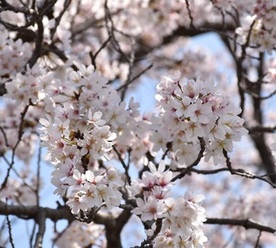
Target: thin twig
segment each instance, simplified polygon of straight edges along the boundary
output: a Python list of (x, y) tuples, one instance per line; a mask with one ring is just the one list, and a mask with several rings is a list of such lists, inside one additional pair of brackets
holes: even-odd
[(33, 225), (32, 230), (29, 241), (30, 245), (30, 247), (33, 247), (33, 242), (35, 235), (36, 225), (36, 221), (33, 221)]
[(98, 55), (107, 45), (111, 39), (113, 37), (109, 36), (107, 40), (103, 42), (103, 43), (99, 49), (97, 50), (95, 54), (94, 55), (92, 51), (89, 52), (89, 53), (91, 60), (92, 65), (93, 65), (95, 70), (97, 69), (96, 60), (96, 59)]
[[(105, 12), (105, 20), (106, 28), (108, 32), (109, 36), (113, 37), (112, 38), (113, 44), (114, 49), (123, 57), (126, 62), (129, 62), (129, 60), (128, 58), (122, 50), (120, 46), (120, 45), (115, 37), (114, 32), (114, 25), (112, 17), (108, 7), (108, 0), (105, 0), (104, 6)], [(109, 23), (111, 24), (109, 27)]]
[(260, 176), (258, 176), (252, 173), (248, 172), (247, 172), (243, 169), (235, 169), (233, 168), (229, 157), (226, 150), (223, 149), (223, 154), (226, 160), (226, 164), (229, 171), (232, 175), (236, 175), (247, 178), (252, 179), (258, 179), (265, 182), (269, 184), (274, 188), (276, 187), (276, 185), (273, 183), (272, 183), (266, 179)]
[(271, 93), (266, 96), (261, 96), (245, 88), (244, 89), (245, 93), (246, 92), (254, 98), (260, 100), (266, 100), (272, 97), (276, 94), (276, 90), (275, 90)]
[(50, 33), (51, 31), (51, 38), (50, 38), (53, 42), (53, 38), (56, 32), (58, 26), (61, 20), (61, 19), (66, 11), (69, 7), (71, 3), (71, 0), (66, 0), (64, 4), (63, 10), (60, 12), (59, 16), (55, 18), (55, 27), (52, 29), (51, 29)]
[(73, 221), (69, 221), (67, 226), (60, 232), (59, 232), (55, 238), (53, 239), (52, 248), (54, 248), (56, 243), (57, 243), (57, 242), (62, 236), (68, 228), (72, 225)]
[(6, 147), (9, 147), (7, 136), (5, 131), (3, 127), (0, 125), (0, 130), (3, 135)]
[(129, 81), (130, 82), (132, 80), (133, 83), (134, 80), (132, 79), (131, 78), (132, 76), (134, 63), (135, 57), (135, 41), (132, 37), (131, 39), (131, 52), (129, 62), (129, 67), (126, 83), (124, 85), (126, 86), (122, 89), (121, 96), (121, 100), (122, 102), (125, 98), (126, 90), (127, 92), (128, 85), (130, 85)]
[(120, 153), (117, 149), (116, 146), (113, 145), (113, 147), (112, 145), (113, 149), (117, 155), (119, 160), (120, 161), (122, 165), (125, 170), (125, 174), (127, 179), (128, 184), (130, 185), (131, 183), (131, 179), (128, 172), (129, 168), (129, 167), (125, 162), (122, 157)]
[(250, 26), (250, 27), (246, 40), (245, 45), (244, 43), (241, 47), (242, 51), (240, 58), (236, 60), (237, 72), (237, 82), (240, 98), (240, 104), (241, 112), (238, 116), (242, 117), (244, 110), (245, 101), (244, 90), (242, 85), (243, 77), (242, 68), (243, 68), (242, 64), (246, 56), (246, 48), (249, 46), (251, 34), (253, 29), (253, 27), (255, 24), (255, 19)]
[(254, 248), (256, 248), (261, 247), (259, 245), (262, 232), (260, 231), (259, 230), (259, 234), (256, 241)]
[(38, 29), (37, 34), (35, 45), (35, 49), (34, 50), (31, 57), (26, 64), (25, 69), (27, 69), (28, 65), (31, 69), (33, 66), (41, 55), (42, 53), (42, 48), (44, 33), (44, 27), (42, 22), (43, 21), (39, 19), (37, 22)]
[(188, 172), (189, 174), (189, 170), (190, 172), (192, 168), (198, 164), (203, 156), (205, 149), (205, 144), (204, 139), (201, 138), (199, 139), (201, 148), (195, 161), (190, 165), (185, 168), (181, 169), (181, 172), (173, 178), (172, 179), (171, 181), (173, 182), (184, 177)]
[(9, 237), (9, 241), (12, 247), (13, 248), (15, 248), (12, 235), (12, 230), (11, 223), (9, 219), (8, 210), (7, 205), (8, 207), (7, 198), (6, 201), (5, 207), (4, 211), (6, 212), (6, 218), (8, 229)]
[(262, 132), (263, 133), (267, 132), (268, 133), (274, 133), (276, 130), (276, 126), (267, 127), (263, 126), (254, 126), (252, 127), (246, 127), (246, 128), (249, 132), (249, 134), (258, 133)]
[(188, 10), (188, 14), (190, 19), (190, 27), (194, 29), (195, 27), (193, 23), (193, 17), (191, 13), (190, 7), (189, 0), (185, 0), (187, 9)]
[(148, 66), (135, 76), (130, 80), (124, 84), (120, 86), (117, 90), (118, 91), (119, 91), (131, 84), (131, 83), (137, 79), (143, 74), (147, 71), (152, 68), (153, 64), (151, 64)]
[(18, 146), (21, 141), (23, 135), (24, 129), (23, 131), (24, 125), (24, 118), (27, 113), (28, 109), (29, 109), (30, 105), (26, 105), (22, 113), (21, 112), (21, 117), (18, 134), (18, 139), (15, 145), (12, 150), (12, 156), (11, 161), (8, 168), (6, 175), (2, 184), (1, 185), (0, 192), (5, 188), (9, 178), (10, 172), (14, 164), (15, 160), (15, 152)]
[(40, 204), (40, 199), (39, 195), (40, 187), (40, 180), (41, 164), (41, 156), (42, 148), (43, 147), (39, 146), (38, 153), (37, 169), (36, 182), (36, 190), (35, 188), (36, 200), (37, 206), (41, 205)]
[(135, 246), (132, 248), (149, 248), (153, 247), (152, 244), (153, 241), (157, 236), (161, 230), (162, 227), (162, 223), (163, 219), (160, 219), (160, 218), (156, 220), (156, 228), (153, 235), (149, 237), (147, 238), (149, 239), (144, 240), (139, 246)]

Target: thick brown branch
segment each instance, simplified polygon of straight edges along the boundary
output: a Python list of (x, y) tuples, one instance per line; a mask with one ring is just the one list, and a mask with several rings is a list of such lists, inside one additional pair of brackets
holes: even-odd
[[(71, 213), (69, 209), (65, 207), (60, 207), (62, 208), (55, 209), (44, 207), (33, 206), (13, 205), (6, 205), (5, 203), (1, 202), (0, 203), (0, 215), (13, 215), (23, 219), (32, 219), (36, 220), (38, 215), (42, 212), (46, 213), (45, 214), (45, 218), (49, 219), (55, 222), (59, 220), (66, 220), (71, 221), (75, 220), (74, 216)], [(93, 220), (96, 224), (101, 224), (105, 225), (110, 221), (110, 217), (107, 215), (96, 213)]]
[(105, 226), (106, 230), (107, 246), (107, 248), (121, 248), (122, 246), (120, 236), (123, 228), (128, 221), (131, 216), (130, 210), (128, 209), (124, 209), (117, 219), (113, 219), (108, 222)]
[(246, 127), (249, 132), (249, 134), (264, 133), (274, 133), (276, 130), (276, 126), (266, 126), (268, 127), (257, 125), (259, 126), (247, 127)]
[(271, 233), (275, 233), (276, 231), (276, 229), (263, 225), (253, 220), (249, 219), (240, 219), (222, 218), (207, 218), (207, 220), (203, 223), (208, 224), (229, 225), (232, 226), (241, 226), (245, 228), (246, 229), (257, 229), (257, 230)]
[(146, 45), (145, 45), (143, 41), (139, 41), (136, 43), (140, 44), (140, 45), (137, 50), (136, 49), (135, 56), (136, 60), (139, 60), (147, 55), (147, 54), (152, 52), (152, 51), (170, 43), (171, 43), (180, 37), (191, 37), (207, 33), (208, 32), (214, 32), (221, 33), (221, 35), (225, 35), (226, 30), (227, 31), (234, 31), (236, 27), (232, 24), (227, 24), (223, 25), (219, 23), (205, 23), (199, 28), (193, 28), (182, 26), (180, 26), (176, 29), (170, 34), (166, 36), (164, 36), (161, 43), (155, 47), (150, 47)]
[(255, 144), (255, 146), (262, 160), (262, 166), (265, 168), (270, 179), (273, 183), (276, 183), (276, 182), (275, 163), (273, 155), (271, 153), (270, 149), (266, 144), (264, 135), (263, 134), (261, 135), (251, 135), (251, 137)]
[(39, 228), (36, 236), (35, 248), (40, 248), (42, 247), (43, 239), (46, 227), (46, 217), (45, 212), (42, 208), (40, 212), (39, 210), (39, 213), (37, 217), (37, 220), (36, 220), (38, 224)]

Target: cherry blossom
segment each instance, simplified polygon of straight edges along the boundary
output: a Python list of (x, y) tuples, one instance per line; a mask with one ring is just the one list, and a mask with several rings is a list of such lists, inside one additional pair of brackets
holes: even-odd
[[(222, 157), (223, 149), (231, 153), (234, 141), (239, 141), (242, 135), (245, 135), (247, 132), (242, 126), (244, 122), (238, 115), (240, 110), (232, 105), (228, 98), (224, 98), (216, 92), (216, 88), (213, 84), (208, 84), (209, 87), (204, 86), (204, 81), (202, 79), (181, 81), (180, 79), (174, 79), (165, 77), (157, 87), (158, 93), (157, 98), (159, 102), (161, 124), (157, 124), (158, 133), (153, 134), (157, 137), (163, 133), (170, 133), (171, 135), (165, 143), (172, 142), (172, 155), (179, 164), (180, 168), (184, 165), (188, 166), (194, 162), (199, 154), (195, 152), (200, 150), (200, 140), (204, 141), (204, 145), (206, 150), (206, 161), (213, 155), (214, 159), (218, 156)], [(168, 125), (172, 119), (176, 120), (174, 125)], [(199, 148), (193, 149), (194, 146)]]
[[(1, 164), (0, 211), (6, 218), (9, 241), (13, 247), (13, 224), (8, 217), (12, 214), (29, 219), (35, 219), (33, 237), (37, 228), (34, 247), (42, 246), (44, 224), (48, 218), (55, 222), (53, 245), (60, 247), (128, 247), (119, 239), (132, 240), (134, 247), (221, 247), (228, 243), (228, 236), (234, 237), (232, 247), (265, 246), (275, 242), (268, 233), (275, 229), (273, 207), (275, 203), (275, 162), (272, 155), (276, 155), (274, 106), (272, 97), (275, 93), (275, 2), (267, 0), (244, 1), (230, 0), (200, 0), (196, 1), (176, 0), (69, 1), (21, 1), (10, 0), (0, 2), (0, 133), (0, 158)], [(214, 30), (217, 40), (224, 44), (223, 48), (197, 47), (196, 37), (207, 34)], [(56, 207), (46, 209), (41, 202), (44, 197), (43, 186), (50, 182), (54, 188), (52, 193), (58, 196)], [(137, 99), (155, 98), (158, 106), (154, 109), (142, 103), (142, 112)], [(134, 223), (142, 228), (135, 228), (134, 233), (124, 238), (121, 231)], [(57, 222), (63, 218), (69, 223), (62, 232)], [(50, 168), (51, 178), (46, 178), (42, 171), (46, 166)], [(146, 88), (141, 95), (134, 93), (141, 87)], [(229, 221), (227, 226), (206, 225), (221, 224)], [(244, 221), (241, 226), (233, 222)]]

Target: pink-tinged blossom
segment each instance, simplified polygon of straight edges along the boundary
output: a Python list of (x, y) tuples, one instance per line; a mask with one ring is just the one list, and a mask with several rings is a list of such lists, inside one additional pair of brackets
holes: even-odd
[[(160, 233), (157, 236), (154, 241), (154, 247), (162, 247), (162, 245), (167, 245), (168, 243), (173, 247), (204, 247), (203, 243), (207, 241), (207, 239), (204, 235), (202, 231), (202, 226), (204, 221), (206, 220), (204, 208), (199, 205), (203, 197), (199, 196), (195, 196), (195, 198), (190, 198), (192, 197), (186, 195), (185, 197), (176, 199), (172, 198), (167, 198), (164, 202), (164, 210), (163, 221)], [(177, 246), (181, 244), (183, 246)]]
[(102, 116), (102, 112), (98, 111), (94, 113), (92, 113), (91, 109), (89, 109), (88, 114), (88, 123), (93, 124), (91, 125), (102, 126), (106, 123), (102, 118), (101, 120)]
[(181, 168), (191, 164), (197, 159), (199, 149), (200, 149), (198, 144), (184, 144), (179, 145), (179, 148), (173, 146), (175, 150), (175, 154), (177, 158), (178, 167)]
[(161, 202), (160, 202), (153, 197), (149, 197), (149, 198), (145, 203), (141, 198), (137, 198), (136, 200), (137, 206), (136, 208), (132, 210), (132, 214), (133, 213), (139, 216), (140, 214), (142, 221), (155, 220), (159, 217), (161, 217), (163, 211)]
[(28, 206), (37, 204), (36, 203), (36, 195), (35, 193), (30, 186), (30, 183), (36, 184), (37, 180), (35, 174), (30, 173), (29, 167), (28, 169), (27, 167), (25, 172), (23, 169), (19, 171), (20, 180), (14, 178), (10, 178), (7, 182), (6, 187), (1, 190), (0, 198), (1, 202), (7, 202), (11, 203), (15, 205), (24, 205)]
[(74, 171), (66, 174), (64, 172), (61, 176), (61, 180), (57, 181), (56, 180), (58, 177), (57, 173), (53, 172), (52, 175), (52, 182), (61, 189), (56, 192), (64, 194), (62, 188), (67, 188), (67, 196), (69, 199), (67, 203), (71, 208), (73, 214), (77, 213), (81, 210), (86, 211), (95, 207), (100, 208), (105, 205), (108, 209), (112, 209), (113, 206), (117, 206), (121, 203), (122, 199), (122, 195), (119, 189), (122, 185), (122, 181), (117, 171), (113, 168), (108, 174), (108, 170), (100, 175), (95, 175), (92, 171), (88, 170), (84, 173), (80, 173), (76, 168)]
[(171, 182), (173, 174), (170, 170), (166, 170), (166, 166), (164, 161), (160, 161), (159, 165), (154, 165), (151, 161), (148, 166), (150, 171), (146, 171), (142, 173), (142, 179), (132, 180), (131, 186), (127, 187), (132, 197), (140, 193), (144, 193), (144, 195), (146, 199), (151, 196), (155, 195), (157, 199), (158, 198), (162, 198), (165, 197), (167, 192), (171, 190), (170, 189), (173, 183)]
[(156, 177), (156, 183), (158, 186), (165, 187), (171, 182), (172, 177), (172, 173), (170, 170), (166, 170), (166, 166), (165, 161), (161, 160), (157, 168), (151, 161), (148, 166), (150, 168), (150, 172)]
[(122, 187), (124, 185), (124, 181), (122, 179), (121, 175), (119, 174), (118, 173), (114, 168), (111, 168), (106, 171), (106, 180), (108, 184), (113, 185), (117, 187)]
[(210, 104), (204, 103), (202, 103), (202, 101), (198, 99), (197, 99), (193, 106), (195, 105), (194, 110), (195, 111), (191, 111), (190, 115), (188, 115), (191, 121), (196, 122), (202, 123), (203, 124), (208, 124), (210, 117), (208, 116), (212, 114), (212, 112)]
[(83, 189), (83, 191), (86, 193), (81, 197), (81, 201), (85, 203), (89, 207), (91, 208), (96, 207), (101, 207), (102, 203), (102, 199), (100, 195), (99, 195), (97, 190), (97, 186), (93, 184), (82, 187), (84, 188)]
[[(205, 209), (200, 205), (204, 197), (200, 195), (195, 195), (187, 194), (183, 197), (180, 197), (176, 199), (170, 197), (162, 200), (154, 198), (153, 196), (148, 197), (146, 201), (140, 198), (136, 198), (137, 207), (131, 211), (132, 213), (140, 216), (142, 221), (156, 220), (158, 218), (162, 219), (161, 229), (153, 241), (153, 247), (194, 247), (203, 248), (207, 239), (202, 230), (203, 223), (206, 219), (205, 214)], [(156, 230), (156, 224), (154, 223), (146, 232), (150, 238)]]
[[(87, 206), (86, 202), (82, 202), (81, 199), (81, 197), (77, 195), (75, 195), (75, 196), (69, 199), (66, 203), (71, 209), (72, 214), (73, 214), (77, 215), (80, 211), (81, 210), (85, 211), (87, 210)], [(80, 192), (80, 194), (84, 194), (86, 192)]]

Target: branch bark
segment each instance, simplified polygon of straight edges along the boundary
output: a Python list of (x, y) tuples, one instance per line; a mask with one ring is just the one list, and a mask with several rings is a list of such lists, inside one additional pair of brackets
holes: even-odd
[[(8, 216), (13, 215), (19, 218), (26, 219), (34, 219), (38, 224), (39, 228), (36, 237), (35, 248), (42, 247), (42, 243), (45, 230), (45, 224), (47, 218), (55, 222), (59, 220), (63, 220), (74, 221), (75, 217), (71, 213), (69, 209), (65, 207), (63, 207), (56, 209), (49, 208), (36, 206), (10, 205), (0, 202), (0, 215)], [(120, 235), (123, 228), (128, 221), (131, 216), (130, 209), (125, 209), (116, 219), (106, 214), (100, 213), (95, 214), (92, 221), (96, 224), (100, 224), (105, 226), (106, 228), (107, 248), (122, 248), (121, 242)]]
[[(14, 205), (9, 205), (2, 202), (0, 202), (0, 215), (13, 215), (23, 219), (34, 219), (36, 220), (41, 212), (44, 212), (45, 219), (49, 219), (55, 222), (59, 220), (64, 220), (73, 221), (76, 219), (75, 218), (71, 213), (69, 209), (65, 207), (63, 207), (56, 209), (49, 208), (45, 207), (34, 206)], [(110, 218), (108, 215), (101, 214), (97, 213), (94, 217), (93, 222), (97, 224), (100, 224), (105, 225), (109, 222)]]
[(258, 229), (256, 230), (272, 233), (276, 233), (276, 229), (263, 225), (253, 220), (249, 219), (240, 219), (222, 218), (207, 218), (207, 220), (203, 223), (208, 224), (226, 225), (235, 226), (241, 226), (245, 228), (246, 229)]

